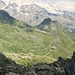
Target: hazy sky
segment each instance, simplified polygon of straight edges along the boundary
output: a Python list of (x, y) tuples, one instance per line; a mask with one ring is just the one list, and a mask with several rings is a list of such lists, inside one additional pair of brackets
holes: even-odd
[(62, 0), (54, 4), (55, 6), (56, 7), (60, 9), (67, 10), (68, 11), (75, 12), (75, 0)]
[(37, 2), (50, 3), (55, 4), (53, 3), (57, 3), (61, 1), (74, 2), (75, 2), (75, 0), (3, 0), (6, 1), (19, 1), (17, 2), (21, 1), (26, 2), (30, 2), (32, 3), (35, 2), (33, 3)]
[(23, 3), (38, 3), (36, 2), (41, 3), (39, 2), (44, 3), (53, 4), (54, 6), (60, 9), (67, 10), (68, 11), (75, 12), (75, 0), (4, 0), (7, 1), (15, 1), (19, 2), (23, 1)]
[(73, 2), (75, 2), (75, 0), (23, 0), (23, 1), (27, 2), (25, 1), (30, 2), (39, 2), (50, 3), (56, 3), (62, 1)]
[(38, 2), (47, 3), (55, 5), (55, 7), (59, 8), (60, 9), (67, 10), (68, 11), (75, 12), (75, 0), (23, 0), (26, 2)]

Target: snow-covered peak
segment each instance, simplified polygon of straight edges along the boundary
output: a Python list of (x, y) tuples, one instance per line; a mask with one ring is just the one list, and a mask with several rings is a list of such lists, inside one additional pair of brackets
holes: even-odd
[(23, 0), (2, 0), (7, 4), (11, 3), (9, 4), (14, 3), (15, 3), (19, 5), (19, 6), (22, 5), (29, 5), (30, 3), (31, 2), (26, 2)]
[(64, 13), (53, 5), (42, 3), (37, 3), (37, 5), (38, 5), (43, 8), (44, 8), (49, 12), (55, 14), (64, 14)]
[(7, 5), (15, 3), (18, 5), (17, 9), (19, 12), (20, 6), (25, 5), (31, 5), (29, 6), (33, 5), (32, 6), (34, 5), (34, 8), (37, 4), (38, 5), (37, 8), (39, 6), (45, 9), (49, 12), (55, 14), (63, 14), (63, 12), (57, 10), (57, 8), (56, 8), (52, 5), (45, 3), (39, 2), (41, 3), (37, 2), (32, 4), (29, 2), (24, 1), (26, 0), (18, 0), (20, 1), (16, 0), (3, 0)]
[(40, 7), (44, 8), (49, 12), (56, 14), (57, 14), (57, 13), (53, 7), (48, 4), (41, 3), (37, 3)]

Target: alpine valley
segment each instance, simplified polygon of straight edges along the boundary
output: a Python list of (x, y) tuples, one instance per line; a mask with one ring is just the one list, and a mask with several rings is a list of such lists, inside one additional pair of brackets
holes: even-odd
[[(58, 57), (69, 58), (71, 58), (72, 55), (75, 50), (75, 13), (62, 10), (59, 9), (52, 5), (48, 4), (41, 3), (37, 3), (27, 4), (22, 1), (14, 0), (13, 1), (7, 0), (0, 0), (0, 52), (4, 54), (7, 57), (13, 60), (17, 63), (27, 67), (29, 67), (34, 64), (39, 63), (43, 63), (47, 62), (48, 64), (53, 62), (56, 61), (57, 61)], [(26, 74), (29, 75), (38, 75), (36, 74)], [(50, 75), (56, 75), (54, 74), (47, 74)], [(43, 74), (37, 74), (40, 75), (45, 75)], [(60, 73), (59, 75), (61, 75)]]

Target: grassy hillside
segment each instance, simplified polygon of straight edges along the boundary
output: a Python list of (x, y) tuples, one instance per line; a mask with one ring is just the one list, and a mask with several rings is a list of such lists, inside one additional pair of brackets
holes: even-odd
[[(6, 56), (16, 61), (16, 62), (27, 66), (34, 63), (39, 62), (47, 62), (49, 63), (54, 61), (58, 58), (57, 57), (61, 56), (64, 57), (70, 57), (73, 51), (75, 51), (75, 42), (73, 42), (71, 38), (70, 39), (68, 32), (67, 34), (62, 31), (57, 27), (56, 29), (58, 28), (58, 31), (53, 31), (48, 33), (44, 31), (43, 31), (36, 29), (32, 31), (34, 32), (28, 32), (19, 28), (16, 26), (12, 26), (8, 24), (0, 24), (0, 52), (4, 53)], [(55, 32), (58, 32), (58, 34), (54, 33), (56, 34), (51, 34)]]

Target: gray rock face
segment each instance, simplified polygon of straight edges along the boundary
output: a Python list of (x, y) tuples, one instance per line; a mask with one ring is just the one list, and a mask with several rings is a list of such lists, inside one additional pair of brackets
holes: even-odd
[[(27, 21), (25, 22), (32, 26), (35, 26), (40, 24), (43, 20), (49, 16), (48, 13), (48, 11), (46, 9), (42, 8), (39, 6), (33, 3), (34, 4), (26, 5), (22, 5), (20, 8), (20, 12), (24, 15), (26, 16), (24, 17), (25, 16), (20, 16), (23, 18), (22, 21)], [(20, 19), (19, 16), (18, 19)], [(15, 14), (15, 16), (16, 16), (16, 15)]]
[(75, 75), (75, 52), (74, 52), (72, 57), (70, 63), (67, 65), (66, 70), (68, 73), (68, 75)]
[(4, 7), (6, 6), (5, 2), (1, 0), (0, 1), (0, 10)]
[(15, 3), (11, 3), (13, 4), (10, 4), (6, 7), (3, 9), (6, 11), (12, 16), (17, 13), (17, 9), (16, 8), (18, 5)]
[(39, 6), (33, 3), (34, 4), (27, 5), (23, 5), (19, 6), (15, 3), (11, 3), (3, 9), (6, 11), (12, 16), (18, 20), (25, 22), (31, 26), (35, 26), (40, 24), (43, 20), (49, 16), (48, 13), (49, 13), (46, 9), (42, 8)]
[(37, 73), (39, 75), (54, 75), (54, 73), (52, 72), (50, 67), (49, 64), (45, 63), (38, 63), (35, 65), (33, 65), (31, 69), (34, 71), (36, 72), (34, 73)]
[(13, 60), (9, 59), (6, 57), (1, 53), (0, 54), (0, 75), (6, 75), (4, 74), (10, 75), (10, 71), (11, 72), (16, 74), (11, 74), (14, 75), (17, 74), (15, 75), (20, 74), (24, 74), (24, 72), (26, 69), (26, 68), (20, 65), (16, 64)]

